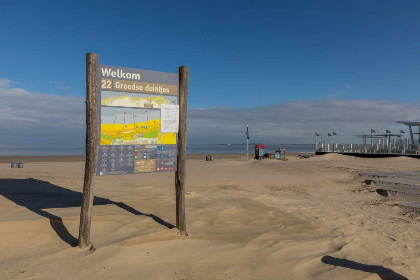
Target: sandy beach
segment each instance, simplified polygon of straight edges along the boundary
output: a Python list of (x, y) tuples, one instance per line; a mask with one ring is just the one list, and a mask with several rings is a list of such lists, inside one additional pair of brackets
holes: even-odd
[(92, 227), (93, 250), (82, 250), (74, 246), (77, 242), (84, 169), (83, 157), (71, 158), (20, 158), (25, 161), (24, 169), (10, 169), (11, 158), (2, 158), (0, 165), (0, 279), (273, 279), (420, 279), (420, 230), (418, 213), (397, 205), (398, 198), (381, 196), (365, 183), (362, 172), (420, 171), (420, 160), (409, 158), (365, 159), (333, 154), (300, 159), (294, 154), (290, 154), (287, 161), (272, 160), (246, 161), (244, 155), (215, 155), (212, 162), (205, 162), (205, 155), (189, 155), (187, 162), (187, 185), (186, 208), (188, 237), (180, 237), (175, 226), (174, 173), (156, 173), (97, 177)]

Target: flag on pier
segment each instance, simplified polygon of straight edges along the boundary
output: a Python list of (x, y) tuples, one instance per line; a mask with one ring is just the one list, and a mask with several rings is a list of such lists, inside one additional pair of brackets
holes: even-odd
[(316, 131), (315, 133), (315, 137), (316, 137), (320, 136)]
[(247, 139), (249, 139), (249, 133), (248, 126), (248, 122), (247, 124), (247, 128), (246, 133)]

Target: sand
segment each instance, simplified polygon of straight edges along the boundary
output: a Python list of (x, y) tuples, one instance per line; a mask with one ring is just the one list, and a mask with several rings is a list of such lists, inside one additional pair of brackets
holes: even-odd
[(92, 235), (94, 250), (81, 250), (73, 245), (77, 242), (84, 161), (38, 162), (26, 158), (24, 169), (10, 169), (10, 163), (0, 163), (0, 279), (371, 279), (420, 279), (420, 236), (419, 216), (397, 205), (395, 199), (381, 196), (368, 187), (359, 174), (365, 172), (390, 172), (404, 170), (420, 170), (420, 160), (408, 158), (366, 159), (337, 155), (326, 155), (300, 159), (294, 155), (288, 155), (288, 161), (268, 160), (246, 162), (242, 155), (215, 155), (215, 161), (206, 162), (203, 155), (188, 156), (186, 208), (188, 237), (178, 236), (175, 225), (174, 173), (98, 177), (95, 192), (97, 197), (93, 212)]

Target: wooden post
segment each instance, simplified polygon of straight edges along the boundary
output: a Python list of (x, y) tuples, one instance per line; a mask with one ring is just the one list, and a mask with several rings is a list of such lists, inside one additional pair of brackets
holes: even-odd
[(188, 66), (181, 66), (179, 69), (179, 126), (177, 146), (178, 153), (177, 162), (177, 170), (175, 173), (176, 204), (176, 225), (180, 232), (180, 235), (188, 235), (186, 230), (185, 207), (185, 190), (186, 168), (186, 155), (187, 133), (187, 126), (186, 122), (187, 118), (187, 102), (188, 92), (189, 70)]
[(86, 53), (86, 87), (87, 91), (86, 102), (86, 157), (84, 181), (82, 204), (80, 217), (80, 221), (78, 245), (81, 249), (91, 245), (90, 237), (91, 221), (92, 210), (93, 206), (94, 192), (93, 192), (95, 183), (97, 164), (97, 160), (99, 145), (99, 130), (98, 107), (98, 55), (93, 53)]

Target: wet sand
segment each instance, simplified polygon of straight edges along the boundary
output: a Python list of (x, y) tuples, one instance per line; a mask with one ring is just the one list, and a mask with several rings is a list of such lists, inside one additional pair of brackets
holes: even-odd
[(188, 155), (186, 208), (188, 237), (180, 237), (175, 228), (174, 174), (141, 174), (97, 177), (92, 227), (92, 240), (96, 250), (82, 251), (74, 246), (78, 233), (80, 206), (84, 167), (83, 157), (76, 159), (40, 161), (25, 159), (24, 169), (10, 169), (10, 160), (0, 164), (0, 279), (416, 279), (420, 273), (420, 235), (419, 216), (399, 206), (394, 198), (381, 196), (366, 185), (360, 173), (373, 172), (420, 171), (420, 160), (409, 158), (365, 159), (338, 155), (326, 155), (300, 159), (295, 155), (288, 155), (288, 161), (268, 160), (245, 162), (245, 155), (215, 155), (212, 162), (205, 162), (205, 155)]

